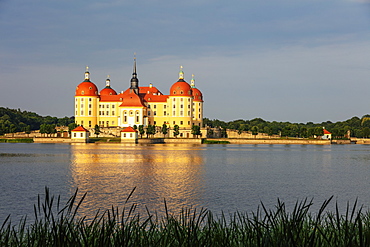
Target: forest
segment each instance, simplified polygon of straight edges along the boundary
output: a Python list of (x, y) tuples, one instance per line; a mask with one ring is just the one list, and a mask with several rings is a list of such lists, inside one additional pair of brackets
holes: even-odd
[[(265, 133), (269, 135), (279, 135), (283, 137), (309, 138), (315, 136), (321, 136), (324, 128), (332, 133), (333, 139), (344, 139), (349, 138), (348, 133), (351, 137), (366, 138), (370, 137), (370, 115), (365, 115), (360, 118), (356, 116), (344, 121), (333, 122), (329, 121), (318, 123), (309, 122), (305, 123), (296, 123), (271, 121), (266, 121), (261, 118), (255, 118), (251, 120), (244, 120), (242, 119), (230, 121), (224, 121), (216, 119), (212, 120), (205, 118), (203, 120), (203, 127), (210, 127), (212, 128), (219, 127), (226, 131), (226, 129), (237, 130), (240, 134), (244, 131), (249, 131), (253, 134), (261, 133)], [(48, 116), (41, 116), (36, 113), (27, 111), (22, 111), (19, 109), (11, 109), (0, 106), (0, 135), (7, 133), (24, 132), (28, 133), (33, 130), (39, 130), (45, 133), (51, 132), (57, 126), (68, 126), (74, 124), (74, 116), (60, 118)]]
[(38, 130), (42, 129), (44, 133), (51, 132), (55, 129), (56, 126), (67, 126), (74, 122), (74, 117), (68, 117), (60, 118), (48, 116), (44, 117), (37, 114), (33, 112), (26, 111), (22, 111), (19, 109), (11, 109), (3, 107), (0, 107), (0, 135), (4, 135), (5, 133), (9, 133), (24, 132), (29, 133), (34, 130)]
[(204, 118), (203, 124), (212, 128), (219, 127), (224, 130), (228, 129), (237, 130), (239, 134), (243, 131), (249, 131), (256, 135), (258, 133), (265, 133), (269, 135), (279, 135), (283, 137), (310, 138), (314, 136), (323, 136), (323, 128), (332, 133), (332, 139), (348, 139), (349, 137), (368, 138), (370, 135), (370, 115), (364, 115), (362, 118), (356, 117), (343, 121), (334, 122), (328, 121), (320, 123), (306, 122), (308, 123), (295, 123), (271, 121), (273, 122), (266, 121), (260, 118), (256, 118), (251, 120), (246, 120), (240, 119), (227, 122), (215, 119), (214, 121), (207, 118)]

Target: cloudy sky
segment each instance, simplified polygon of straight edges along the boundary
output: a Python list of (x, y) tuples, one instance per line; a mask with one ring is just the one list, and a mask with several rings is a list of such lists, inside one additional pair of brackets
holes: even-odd
[(190, 82), (191, 74), (195, 74), (196, 86), (203, 92), (205, 101), (205, 117), (227, 121), (238, 119), (252, 119), (258, 117), (271, 121), (307, 122), (340, 121), (356, 116), (360, 117), (370, 112), (370, 1), (364, 0), (210, 0), (107, 0), (103, 1), (49, 0), (0, 0), (0, 106), (36, 112), (43, 116), (47, 115), (61, 117), (73, 115), (73, 100), (75, 87), (84, 79), (85, 66), (89, 66), (92, 80), (101, 90), (104, 86), (107, 75), (111, 76), (111, 86), (117, 91), (127, 90), (131, 78), (134, 52), (136, 52), (140, 85), (145, 86), (151, 83), (165, 94), (169, 94), (169, 88), (178, 78), (179, 66), (184, 66), (185, 80)]

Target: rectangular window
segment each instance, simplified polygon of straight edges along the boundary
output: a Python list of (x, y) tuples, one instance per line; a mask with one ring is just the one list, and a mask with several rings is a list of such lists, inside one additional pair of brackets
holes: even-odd
[(81, 121), (81, 126), (83, 126), (84, 125), (84, 121)]
[(154, 111), (154, 116), (156, 116), (156, 111)]
[(149, 104), (148, 105), (149, 110), (151, 108)]
[(136, 116), (136, 123), (139, 123), (139, 116)]
[(180, 111), (180, 116), (183, 116), (183, 111)]
[(149, 110), (148, 112), (148, 116), (150, 116), (151, 115)]
[(124, 116), (124, 122), (127, 122), (127, 116)]
[(106, 115), (109, 115), (109, 111), (106, 111)]
[(112, 105), (112, 108), (115, 108), (115, 105)]
[(125, 132), (123, 136), (126, 137), (126, 133)]
[(190, 125), (190, 121), (188, 121), (188, 125)]
[(176, 123), (174, 120), (173, 122), (174, 126)]
[(104, 108), (104, 105), (102, 105), (102, 108)]
[(83, 133), (80, 133), (80, 137), (83, 137)]
[(91, 121), (89, 121), (89, 127), (91, 127)]
[(166, 105), (164, 105), (164, 109), (166, 109)]
[(188, 111), (188, 116), (190, 116), (190, 111)]
[(89, 102), (93, 101), (91, 100), (93, 99), (89, 98)]
[(106, 108), (109, 108), (109, 105), (107, 105)]
[(164, 116), (166, 116), (166, 111), (164, 111)]
[(109, 127), (109, 121), (106, 121), (106, 127)]
[(115, 123), (113, 120), (112, 123), (113, 127)]
[(74, 137), (77, 137), (77, 133), (74, 133)]
[(88, 113), (89, 115), (90, 117), (92, 113), (90, 109)]
[(154, 109), (156, 109), (156, 105), (154, 105)]
[(183, 125), (183, 121), (180, 121), (180, 125)]
[(174, 103), (173, 108), (176, 108), (176, 105)]
[(114, 116), (115, 115), (115, 111), (112, 111), (112, 116)]
[(156, 121), (154, 121), (154, 125), (156, 125)]
[(183, 108), (183, 105), (181, 103), (180, 108)]
[(173, 116), (177, 115), (176, 114), (175, 110), (174, 112), (173, 110)]
[(85, 105), (81, 104), (81, 108), (85, 107), (83, 106)]
[(92, 108), (92, 105), (90, 104), (89, 103), (88, 108)]
[(84, 98), (81, 98), (81, 101), (84, 101)]
[(84, 111), (82, 109), (81, 113), (82, 117), (84, 115)]

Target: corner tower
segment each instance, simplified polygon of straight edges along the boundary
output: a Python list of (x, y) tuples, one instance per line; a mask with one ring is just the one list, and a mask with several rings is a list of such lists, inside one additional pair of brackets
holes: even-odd
[(85, 76), (85, 80), (79, 84), (76, 88), (75, 95), (75, 123), (86, 128), (93, 128), (97, 123), (97, 113), (96, 115), (98, 103), (99, 100), (98, 89), (94, 83), (90, 81), (90, 73), (88, 67), (86, 67)]
[(202, 127), (203, 123), (203, 96), (200, 90), (197, 88), (195, 86), (194, 73), (192, 76), (191, 84), (193, 99), (193, 115), (192, 113), (193, 119), (193, 124)]
[(167, 103), (170, 109), (169, 112), (169, 119), (168, 123), (172, 126), (177, 125), (181, 128), (189, 128), (192, 126), (192, 122), (193, 102), (192, 89), (190, 85), (184, 80), (184, 73), (181, 65), (180, 69), (178, 81), (173, 84), (170, 89), (170, 94), (168, 98), (168, 102)]

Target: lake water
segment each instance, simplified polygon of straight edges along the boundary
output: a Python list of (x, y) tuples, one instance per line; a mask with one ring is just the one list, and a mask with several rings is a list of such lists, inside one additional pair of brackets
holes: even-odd
[(127, 197), (133, 188), (137, 187), (128, 204), (137, 203), (139, 212), (143, 212), (146, 205), (150, 211), (164, 212), (164, 198), (170, 210), (174, 213), (184, 207), (206, 208), (214, 212), (255, 212), (261, 201), (269, 208), (273, 208), (278, 198), (286, 203), (288, 207), (305, 198), (312, 199), (314, 203), (313, 210), (319, 208), (324, 200), (334, 196), (330, 207), (334, 208), (336, 201), (343, 211), (348, 203), (353, 204), (356, 199), (368, 210), (370, 203), (370, 146), (364, 145), (209, 145), (163, 144), (148, 145), (112, 144), (16, 144), (0, 143), (0, 225), (9, 213), (14, 221), (25, 215), (33, 217), (33, 205), (37, 203), (37, 194), (43, 195), (45, 186), (49, 187), (52, 194), (61, 196), (64, 203), (78, 187), (80, 196), (87, 191), (87, 196), (80, 210), (81, 213), (92, 217), (98, 209), (110, 209), (112, 205), (122, 208)]

